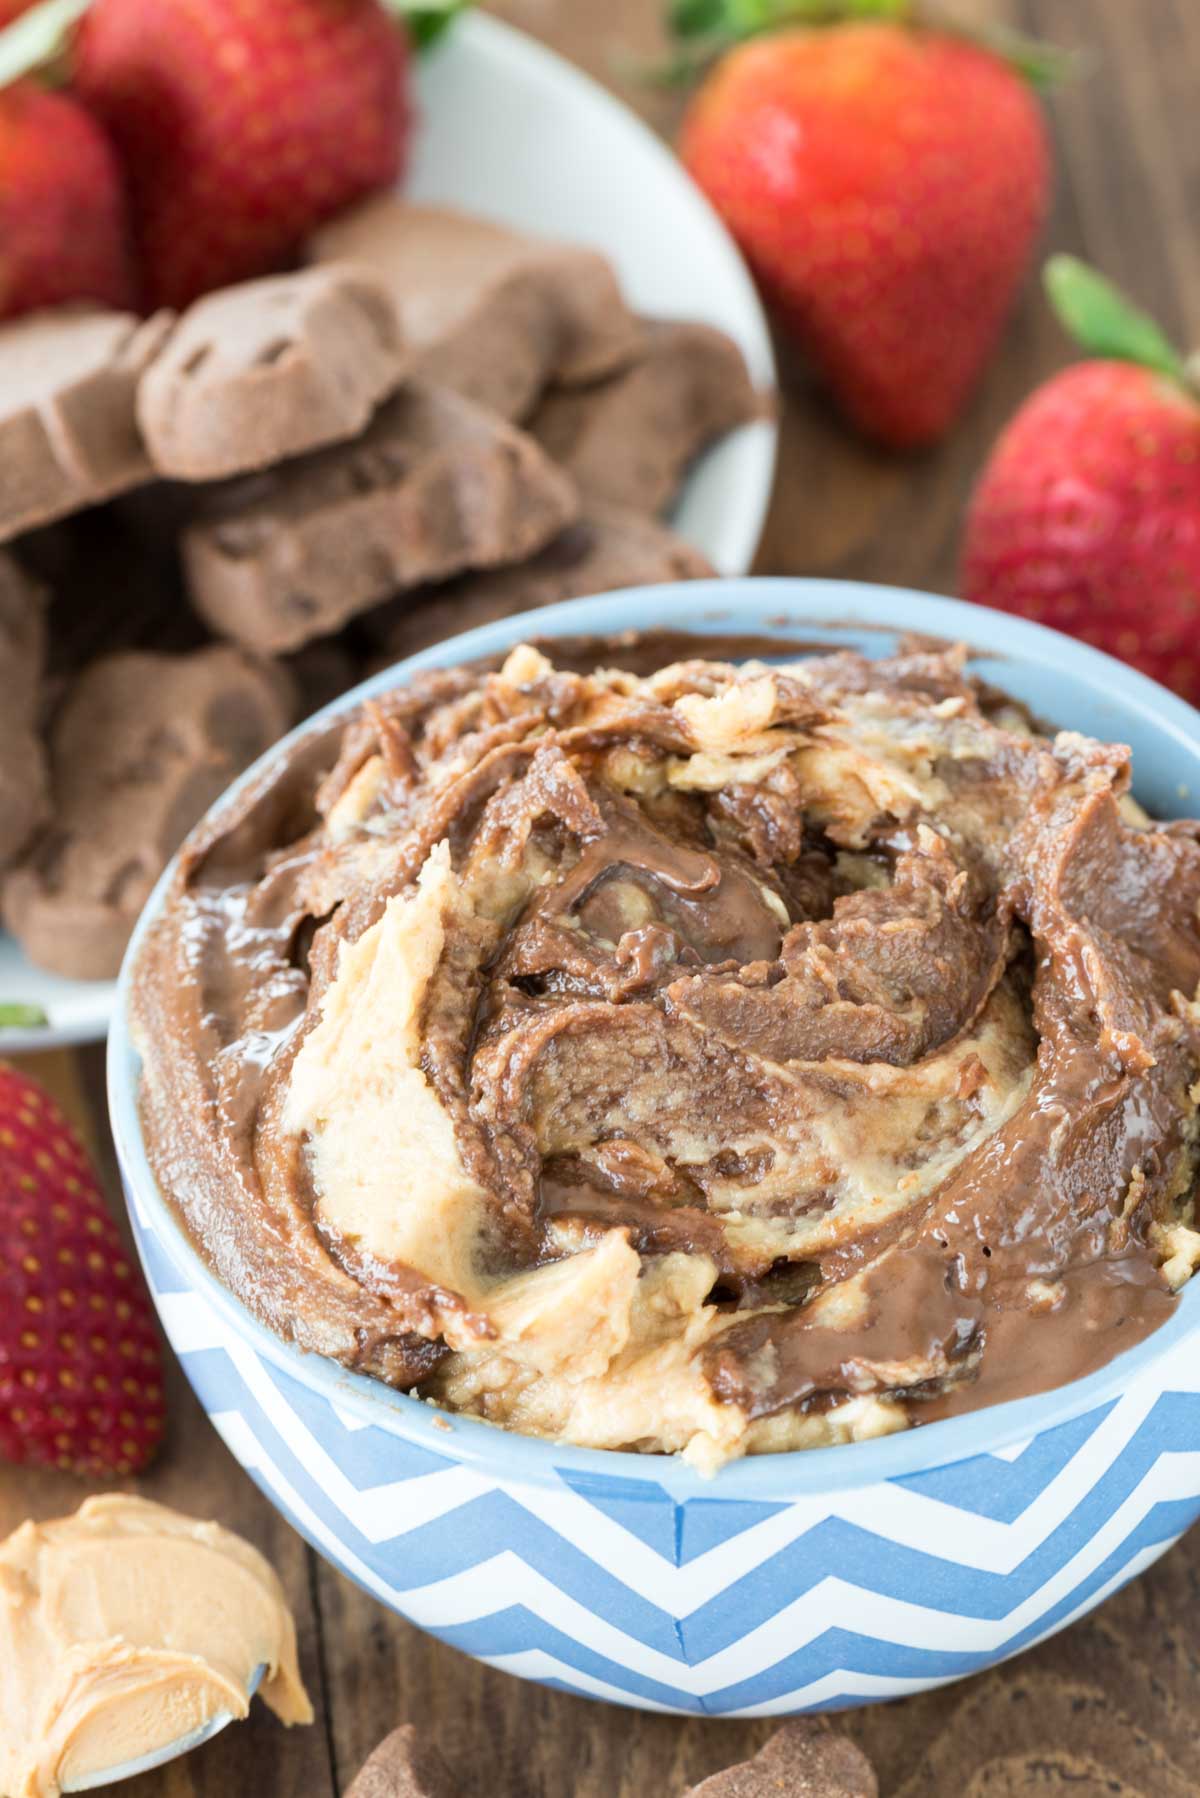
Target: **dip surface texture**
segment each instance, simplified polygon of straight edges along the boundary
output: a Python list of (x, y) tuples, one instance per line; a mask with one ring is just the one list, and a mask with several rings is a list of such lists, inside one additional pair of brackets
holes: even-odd
[(61, 1788), (171, 1745), (223, 1713), (239, 1719), (248, 1713), (250, 1683), (258, 1668), (266, 1668), (259, 1693), (285, 1723), (311, 1723), (312, 1713), (298, 1670), (294, 1624), (277, 1577), (256, 1549), (214, 1523), (199, 1522), (129, 1494), (89, 1498), (75, 1515), (41, 1524), (25, 1523), (0, 1545), (0, 1790), (10, 1798), (55, 1798)]
[(136, 972), (134, 1006), (146, 1140), (160, 1185), (215, 1272), (258, 1317), (300, 1346), (513, 1429), (589, 1446), (683, 1453), (706, 1469), (734, 1455), (850, 1441), (1068, 1381), (1102, 1364), (1164, 1321), (1200, 1255), (1193, 1223), (1200, 1089), (1200, 826), (1150, 823), (1129, 796), (1129, 751), (1068, 732), (1040, 736), (1017, 707), (964, 675), (964, 653), (916, 644), (885, 661), (843, 652), (775, 667), (685, 659), (638, 673), (636, 648), (603, 672), (573, 651), (559, 669), (527, 645), (499, 668), (435, 671), (303, 740), (193, 835)]

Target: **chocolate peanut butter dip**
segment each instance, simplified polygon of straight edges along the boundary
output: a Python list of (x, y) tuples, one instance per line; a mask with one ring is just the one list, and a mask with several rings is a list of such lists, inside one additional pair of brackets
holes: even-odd
[(1130, 751), (1064, 731), (1049, 737), (964, 673), (965, 651), (915, 645), (884, 661), (843, 653), (790, 662), (711, 662), (697, 638), (652, 672), (564, 669), (526, 645), (500, 667), (437, 670), (304, 738), (193, 834), (136, 972), (134, 1007), (147, 1144), (161, 1186), (214, 1270), (260, 1319), (304, 1348), (513, 1429), (590, 1446), (682, 1453), (704, 1468), (735, 1455), (860, 1439), (1068, 1381), (1100, 1365), (1165, 1321), (1200, 1255), (1193, 1219), (1200, 1127), (1200, 825), (1151, 823), (1130, 798)]

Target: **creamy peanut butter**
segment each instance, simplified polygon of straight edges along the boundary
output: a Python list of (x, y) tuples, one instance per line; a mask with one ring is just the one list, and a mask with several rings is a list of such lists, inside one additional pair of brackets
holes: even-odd
[(162, 1187), (215, 1269), (263, 1320), (301, 1345), (494, 1423), (587, 1446), (684, 1453), (703, 1468), (740, 1454), (859, 1439), (1062, 1382), (1099, 1365), (1164, 1321), (1200, 1256), (1194, 1201), (1200, 1142), (1200, 826), (1152, 823), (1130, 800), (1130, 752), (1067, 732), (1040, 734), (1014, 705), (967, 677), (963, 652), (921, 646), (877, 663), (850, 653), (769, 664), (696, 659), (659, 666), (597, 666), (582, 647), (515, 650), (501, 668), (434, 671), (301, 745), (193, 837), (136, 975), (135, 1010), (147, 1144)]
[(257, 1549), (214, 1523), (199, 1522), (137, 1497), (120, 1494), (88, 1499), (72, 1517), (39, 1524), (26, 1522), (0, 1545), (0, 1790), (6, 1798), (53, 1798), (65, 1786), (177, 1742), (223, 1713), (235, 1719), (247, 1715), (249, 1686), (259, 1667), (267, 1669), (257, 1690), (286, 1724), (312, 1722), (312, 1712), (298, 1670), (294, 1624), (278, 1579)]

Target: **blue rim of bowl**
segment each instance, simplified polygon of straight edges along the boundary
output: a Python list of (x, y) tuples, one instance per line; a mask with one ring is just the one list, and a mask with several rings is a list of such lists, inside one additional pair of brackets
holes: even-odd
[[(865, 1442), (746, 1458), (705, 1477), (676, 1457), (582, 1448), (518, 1434), (429, 1404), (284, 1341), (255, 1319), (204, 1263), (157, 1187), (142, 1142), (136, 1097), (139, 1062), (126, 1029), (130, 978), (142, 939), (164, 898), (176, 864), (170, 863), (141, 914), (123, 963), (108, 1050), (108, 1091), (112, 1128), (123, 1175), (152, 1219), (153, 1232), (175, 1269), (267, 1360), (338, 1408), (444, 1459), (516, 1484), (555, 1485), (561, 1475), (656, 1486), (675, 1499), (728, 1499), (773, 1503), (915, 1475), (1010, 1448), (1115, 1401), (1149, 1368), (1200, 1327), (1200, 1275), (1184, 1290), (1174, 1315), (1149, 1337), (1087, 1377), (1042, 1393)], [(1200, 748), (1200, 713), (1153, 681), (1095, 649), (1034, 623), (974, 605), (903, 589), (821, 579), (743, 577), (628, 589), (502, 620), (442, 642), (369, 679), (298, 726), (236, 781), (212, 810), (219, 811), (268, 764), (314, 728), (425, 669), (497, 654), (524, 640), (628, 631), (631, 609), (640, 629), (683, 629), (703, 634), (732, 630), (777, 637), (786, 656), (790, 633), (829, 633), (830, 646), (859, 635), (876, 642), (909, 630), (969, 644), (973, 661), (1026, 661), (1069, 668), (1103, 698), (1173, 736), (1194, 756)]]

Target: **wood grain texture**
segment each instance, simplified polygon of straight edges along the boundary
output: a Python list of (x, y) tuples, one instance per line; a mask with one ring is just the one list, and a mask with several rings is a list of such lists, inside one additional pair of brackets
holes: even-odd
[[(243, 1531), (276, 1563), (298, 1615), (303, 1668), (319, 1717), (312, 1730), (285, 1732), (262, 1710), (184, 1763), (125, 1788), (133, 1798), (310, 1798), (342, 1793), (374, 1744), (397, 1723), (412, 1720), (435, 1735), (468, 1798), (674, 1798), (690, 1783), (754, 1751), (770, 1725), (678, 1721), (609, 1709), (519, 1683), (479, 1667), (409, 1628), (320, 1562), (262, 1500), (219, 1442), (175, 1370), (170, 1437), (160, 1465), (139, 1490)], [(1182, 1798), (1200, 1791), (1200, 1530), (1094, 1617), (993, 1675), (887, 1707), (854, 1712), (844, 1725), (874, 1760), (885, 1798), (1017, 1798), (1017, 1794), (1105, 1798)], [(1200, 142), (1195, 124), (1200, 83), (1200, 11), (1195, 0), (958, 0), (957, 13), (1003, 20), (1089, 50), (1090, 72), (1051, 102), (1060, 176), (1048, 243), (1087, 254), (1137, 294), (1182, 341), (1200, 342)], [(961, 427), (943, 447), (906, 461), (868, 451), (845, 434), (802, 380), (788, 373), (778, 491), (758, 563), (763, 572), (828, 573), (954, 591), (963, 504), (994, 435), (1035, 382), (1072, 358), (1032, 280), (1016, 310), (1001, 352)], [(494, 10), (576, 59), (669, 131), (679, 102), (637, 89), (622, 64), (661, 51), (660, 0), (505, 0)], [(114, 1196), (117, 1184), (103, 1122), (100, 1056), (93, 1051), (68, 1062), (49, 1057), (40, 1068), (93, 1134)], [(0, 1528), (74, 1507), (83, 1493), (73, 1480), (0, 1472)]]

